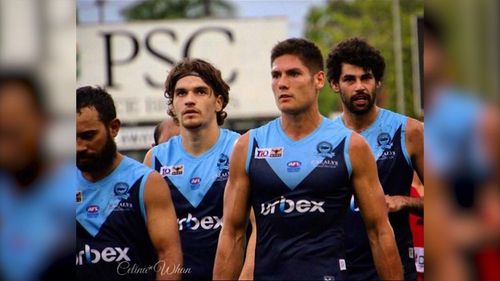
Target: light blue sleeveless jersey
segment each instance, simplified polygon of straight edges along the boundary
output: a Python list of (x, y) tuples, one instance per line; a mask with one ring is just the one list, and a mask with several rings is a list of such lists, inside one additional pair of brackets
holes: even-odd
[[(148, 176), (153, 170), (139, 162), (125, 156), (117, 168), (108, 176), (94, 183), (87, 181), (79, 170), (77, 174), (78, 185), (77, 194), (77, 207), (76, 211), (77, 227), (76, 267), (78, 280), (155, 280), (155, 272), (151, 269), (157, 261), (156, 252), (149, 237), (146, 224), (146, 215), (144, 203), (144, 189)], [(134, 267), (139, 269), (140, 273), (127, 273), (127, 269)]]
[(218, 239), (222, 223), (224, 189), (229, 175), (229, 160), (235, 143), (240, 135), (227, 129), (220, 129), (219, 137), (215, 145), (202, 155), (195, 157), (186, 152), (182, 145), (182, 136), (174, 136), (167, 142), (154, 147), (152, 151), (152, 166), (163, 176), (170, 187), (172, 197), (176, 212), (184, 260), (184, 269), (190, 269), (189, 273), (183, 273), (183, 280), (212, 280), (213, 268)]
[(342, 280), (345, 276), (344, 235), (342, 225), (352, 192), (350, 182), (351, 166), (348, 153), (351, 131), (325, 118), (314, 132), (299, 141), (292, 140), (283, 132), (279, 118), (259, 128), (250, 131), (249, 146), (246, 167), (251, 186), (251, 202), (256, 216), (257, 232), (254, 278), (258, 280)]
[[(379, 114), (373, 124), (360, 133), (367, 141), (376, 159), (379, 179), (386, 195), (397, 195), (410, 196), (410, 192), (413, 175), (413, 169), (410, 157), (406, 149), (406, 129), (407, 117), (385, 109), (380, 108)], [(347, 261), (349, 279), (356, 280), (377, 280), (378, 276), (372, 257), (370, 245), (364, 223), (354, 198), (351, 198), (350, 208), (345, 222)], [(394, 231), (405, 273), (405, 280), (416, 280), (416, 271), (414, 259), (412, 234), (409, 223), (409, 215), (408, 211), (403, 210), (399, 212), (389, 214), (389, 219)], [(340, 126), (345, 126), (340, 116), (333, 121)]]

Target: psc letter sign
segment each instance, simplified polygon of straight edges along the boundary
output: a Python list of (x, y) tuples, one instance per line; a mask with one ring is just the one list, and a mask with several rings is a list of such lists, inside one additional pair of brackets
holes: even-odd
[(148, 21), (137, 23), (94, 25), (79, 26), (77, 30), (78, 64), (78, 72), (77, 83), (78, 87), (86, 85), (98, 85), (106, 87), (115, 100), (119, 118), (125, 122), (154, 122), (166, 118), (166, 100), (163, 95), (163, 84), (168, 73), (174, 64), (184, 57), (199, 58), (209, 61), (221, 70), (223, 77), (230, 86), (230, 101), (226, 109), (229, 119), (238, 118), (271, 117), (279, 114), (275, 104), (271, 88), (270, 61), (270, 51), (277, 42), (287, 38), (287, 18), (279, 18), (207, 20)]

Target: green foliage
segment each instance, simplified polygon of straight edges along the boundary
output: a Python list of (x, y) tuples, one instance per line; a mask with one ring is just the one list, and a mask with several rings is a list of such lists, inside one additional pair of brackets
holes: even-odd
[[(305, 33), (305, 37), (316, 43), (326, 57), (330, 49), (341, 41), (354, 36), (363, 38), (376, 48), (380, 50), (386, 62), (386, 69), (383, 82), (384, 86), (381, 95), (381, 105), (392, 110), (396, 110), (396, 85), (393, 40), (392, 0), (330, 0), (325, 6), (312, 8), (307, 15)], [(411, 48), (412, 41), (411, 32), (411, 22), (412, 16), (423, 15), (424, 0), (400, 0), (401, 33), (403, 52), (403, 63), (406, 115), (414, 116), (413, 101), (412, 59)], [(332, 111), (341, 110), (340, 99), (337, 94), (332, 91), (329, 85), (325, 85), (320, 94), (320, 110), (322, 114), (329, 115)]]
[(215, 17), (231, 17), (235, 15), (235, 7), (229, 2), (222, 0), (143, 0), (127, 8), (122, 11), (123, 16), (128, 20), (168, 19), (191, 18), (198, 18), (210, 16)]

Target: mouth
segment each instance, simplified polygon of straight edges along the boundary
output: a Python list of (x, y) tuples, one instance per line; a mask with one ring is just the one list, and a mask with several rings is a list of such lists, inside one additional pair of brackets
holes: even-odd
[(92, 155), (86, 154), (82, 155), (77, 155), (76, 160), (80, 162), (81, 161), (91, 161), (95, 159), (96, 158)]
[(281, 94), (278, 96), (278, 100), (287, 99), (293, 98), (293, 96), (289, 94)]
[(355, 96), (351, 99), (351, 100), (353, 104), (358, 105), (364, 105), (368, 103), (369, 101), (369, 96), (368, 96), (364, 94), (360, 94)]
[(182, 115), (188, 115), (199, 114), (199, 111), (198, 111), (194, 109), (187, 109), (189, 110), (185, 110)]

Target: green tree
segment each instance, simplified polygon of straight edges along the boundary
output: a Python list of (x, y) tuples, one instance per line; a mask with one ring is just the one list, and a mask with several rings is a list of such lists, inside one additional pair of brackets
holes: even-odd
[(122, 12), (123, 16), (129, 21), (134, 20), (163, 19), (193, 18), (210, 17), (231, 17), (235, 15), (235, 7), (229, 2), (222, 0), (144, 0), (126, 8)]
[[(370, 44), (380, 50), (386, 61), (386, 69), (383, 82), (384, 87), (380, 97), (383, 106), (393, 110), (396, 110), (396, 88), (393, 43), (392, 1), (388, 0), (330, 0), (322, 7), (315, 7), (310, 10), (307, 16), (305, 32), (305, 37), (317, 43), (320, 48), (325, 55), (339, 42), (348, 38), (356, 36), (366, 39)], [(404, 82), (406, 114), (413, 116), (414, 112), (412, 95), (413, 91), (411, 48), (412, 41), (411, 32), (411, 16), (423, 15), (424, 0), (400, 0), (401, 38), (402, 36)], [(341, 111), (341, 101), (337, 94), (333, 92), (329, 86), (325, 85), (320, 94), (319, 100), (321, 113), (327, 115), (334, 111)]]

